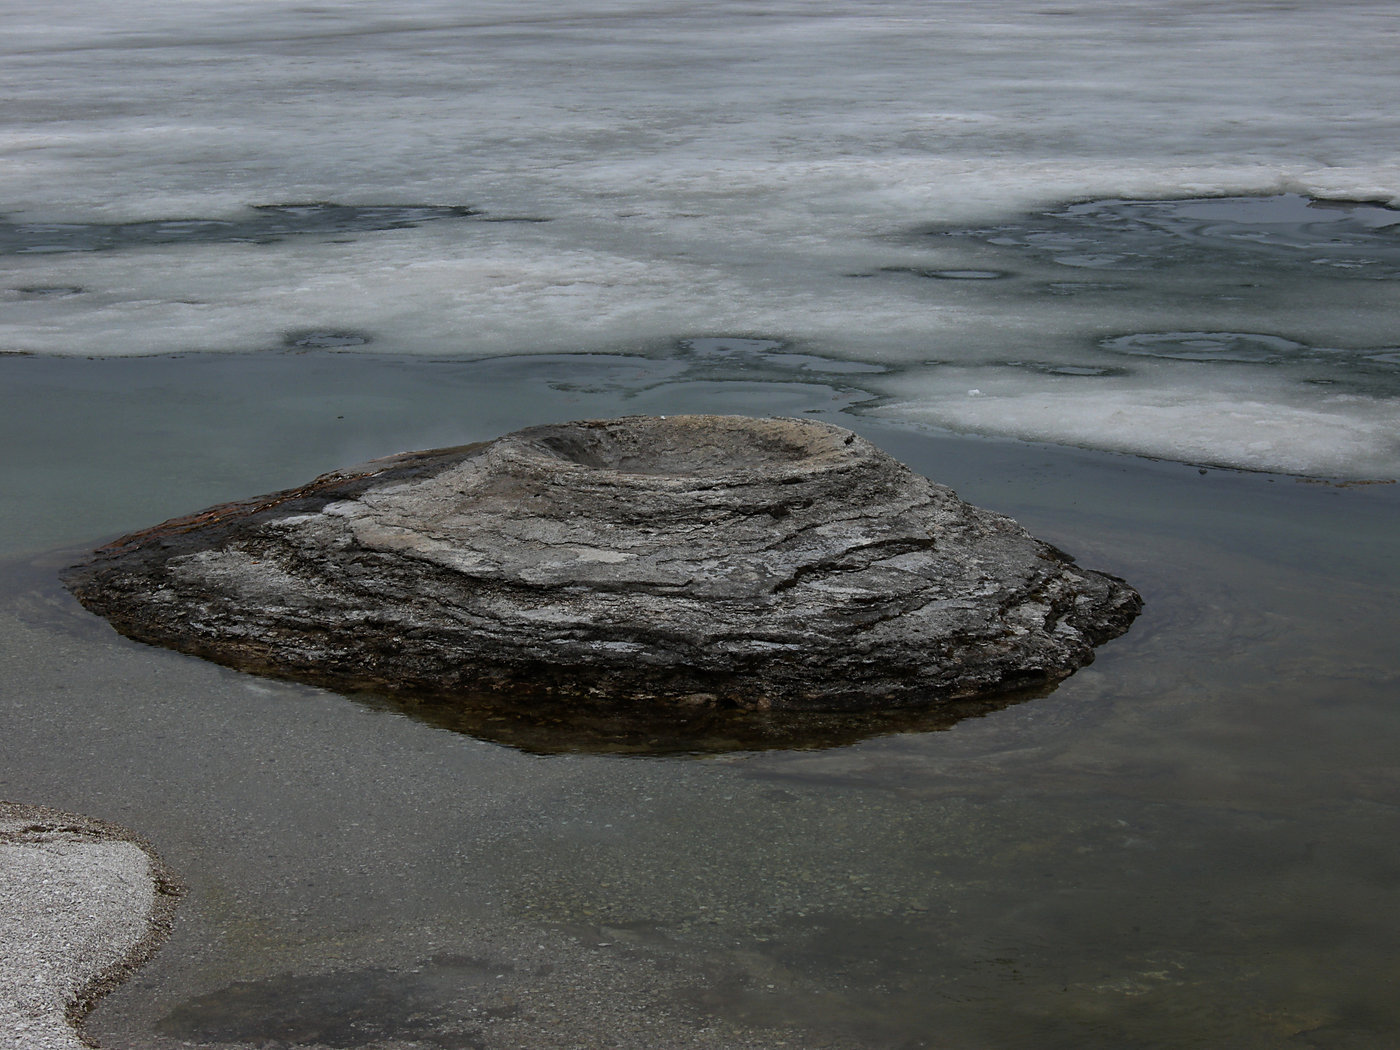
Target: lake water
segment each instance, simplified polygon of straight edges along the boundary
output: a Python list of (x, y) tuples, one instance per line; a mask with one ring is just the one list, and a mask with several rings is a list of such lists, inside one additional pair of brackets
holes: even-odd
[[(691, 379), (676, 360), (578, 359), (561, 382), (560, 361), (416, 362), (321, 352), (291, 355), (102, 360), (4, 359), (6, 439), (30, 450), (2, 468), (9, 501), (1, 656), (6, 700), (0, 794), (101, 814), (147, 831), (192, 885), (175, 935), (153, 962), (96, 1013), (92, 1030), (109, 1046), (147, 1047), (198, 1041), (260, 1046), (1177, 1046), (1228, 1038), (1232, 1046), (1382, 1046), (1394, 1030), (1400, 811), (1393, 757), (1400, 734), (1393, 641), (1397, 628), (1396, 485), (1339, 486), (1002, 441), (915, 432), (851, 415), (841, 383)], [(61, 595), (45, 545), (96, 539), (226, 495), (254, 493), (378, 451), (479, 438), (533, 419), (641, 411), (753, 411), (759, 406), (850, 423), (911, 464), (1143, 590), (1148, 608), (1131, 631), (1053, 693), (936, 730), (915, 725), (805, 739), (802, 750), (725, 750), (686, 758), (560, 752), (559, 734), (504, 736), (523, 751), (311, 688), (260, 680), (120, 638)]]
[[(171, 941), (90, 1019), (105, 1047), (578, 1047), (1109, 1050), (1131, 1047), (1390, 1048), (1399, 1030), (1400, 865), (1400, 543), (1400, 181), (1394, 161), (1400, 23), (1390, 3), (882, 2), (854, 5), (645, 2), (304, 4), (81, 1), (57, 21), (49, 5), (10, 0), (0, 61), (0, 430), (0, 796), (114, 819), (146, 834), (191, 885)], [(815, 416), (857, 429), (903, 461), (1142, 591), (1148, 606), (1134, 628), (1051, 694), (930, 720), (786, 727), (721, 724), (648, 744), (526, 720), (418, 718), (370, 701), (259, 679), (119, 638), (56, 587), (57, 568), (112, 535), (398, 450), (464, 443), (548, 420), (687, 410)]]

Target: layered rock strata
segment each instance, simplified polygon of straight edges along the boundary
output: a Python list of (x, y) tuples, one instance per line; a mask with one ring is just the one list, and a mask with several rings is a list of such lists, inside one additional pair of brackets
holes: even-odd
[(535, 426), (477, 445), (399, 455), (318, 478), (303, 487), (214, 508), (119, 539), (67, 574), (66, 583), (80, 601), (128, 636), (250, 670), (352, 689), (441, 696), (537, 693), (618, 703), (671, 702), (763, 709), (862, 709), (933, 704), (1055, 681), (1092, 660), (1094, 646), (1125, 631), (1142, 606), (1137, 592), (1116, 577), (1084, 569), (1004, 516), (973, 507), (847, 430), (815, 420), (676, 415)]

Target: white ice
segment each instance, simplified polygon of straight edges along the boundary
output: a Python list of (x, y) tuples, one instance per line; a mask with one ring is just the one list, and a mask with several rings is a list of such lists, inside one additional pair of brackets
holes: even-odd
[[(1225, 381), (1220, 366), (1134, 365), (1130, 377), (1084, 379), (1001, 363), (1082, 364), (1105, 335), (1168, 330), (1251, 331), (1328, 346), (1395, 347), (1397, 281), (1377, 282), (1361, 308), (1295, 296), (1251, 325), (1145, 299), (1082, 305), (964, 287), (997, 283), (853, 278), (899, 266), (977, 271), (979, 261), (911, 242), (908, 230), (937, 223), (988, 222), (1073, 198), (1293, 193), (1400, 204), (1400, 11), (1392, 0), (877, 0), (861, 3), (642, 0), (321, 2), (293, 5), (271, 0), (0, 0), (0, 214), (17, 223), (237, 217), (249, 205), (312, 201), (472, 205), (494, 218), (544, 218), (548, 223), (478, 222), (271, 245), (183, 246), (0, 257), (0, 350), (81, 355), (278, 349), (290, 332), (327, 328), (365, 333), (376, 352), (461, 355), (626, 350), (712, 333), (782, 338), (793, 352), (912, 368), (890, 379), (884, 413), (913, 422), (1261, 469), (1363, 475), (1400, 473), (1400, 409), (1387, 391), (1331, 390), (1283, 374)], [(74, 295), (28, 296), (20, 288), (81, 287)]]

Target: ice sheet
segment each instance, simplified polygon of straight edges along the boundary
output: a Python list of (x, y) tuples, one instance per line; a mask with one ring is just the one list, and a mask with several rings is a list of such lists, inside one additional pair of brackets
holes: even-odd
[[(886, 413), (904, 420), (1283, 471), (1400, 475), (1400, 453), (1392, 440), (1399, 231), (1386, 204), (1400, 202), (1399, 23), (1388, 1), (1317, 4), (897, 0), (856, 5), (646, 2), (321, 4), (123, 0), (52, 5), (6, 0), (0, 54), (0, 231), (29, 230), (0, 261), (0, 351), (80, 355), (366, 347), (382, 353), (481, 356), (542, 352), (655, 352), (690, 337), (778, 339), (791, 352), (882, 368)], [(1257, 365), (1248, 404), (1220, 388), (1220, 360), (1165, 372), (1114, 339), (1148, 347), (1167, 333), (1229, 333), (1306, 348)], [(457, 208), (477, 213), (407, 226), (309, 229), (276, 238), (204, 236), (289, 205), (336, 209)], [(957, 371), (931, 379), (928, 365), (998, 369), (997, 396), (951, 403)], [(1155, 200), (1264, 195), (1267, 213), (1242, 220), (1228, 201), (1157, 207)], [(1277, 427), (1269, 453), (1259, 454), (1259, 428)], [(1311, 201), (1363, 202), (1329, 212)]]

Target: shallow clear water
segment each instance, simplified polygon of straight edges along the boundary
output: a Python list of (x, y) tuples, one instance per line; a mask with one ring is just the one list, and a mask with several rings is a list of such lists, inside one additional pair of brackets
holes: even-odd
[[(150, 836), (192, 884), (173, 940), (92, 1019), (108, 1046), (581, 1047), (1099, 1048), (1204, 1046), (1390, 1049), (1394, 1045), (1399, 844), (1396, 485), (1307, 483), (1289, 475), (1386, 483), (1400, 476), (1400, 233), (1396, 226), (1400, 23), (1391, 0), (1163, 5), (1152, 0), (878, 0), (853, 6), (735, 0), (403, 0), (398, 5), (126, 0), (0, 0), (0, 486), (0, 794), (121, 820)], [(274, 489), (376, 455), (480, 439), (550, 419), (680, 410), (816, 415), (854, 426), (916, 467), (1143, 590), (1149, 606), (1132, 631), (1052, 694), (952, 723), (824, 728), (795, 749), (746, 750), (710, 725), (705, 757), (577, 752), (553, 726), (414, 719), (379, 705), (257, 679), (121, 640), (54, 589), (58, 554), (219, 501)]]
[[(0, 468), (8, 493), (0, 655), (5, 683), (0, 792), (119, 820), (147, 832), (192, 886), (174, 936), (152, 963), (97, 1011), (90, 1029), (108, 1046), (408, 1046), (862, 1047), (1385, 1046), (1396, 1028), (1393, 889), (1400, 866), (1400, 792), (1392, 762), (1400, 734), (1393, 649), (1400, 586), (1395, 485), (1344, 487), (889, 427), (845, 412), (851, 400), (830, 377), (699, 379), (678, 357), (409, 362), (328, 352), (91, 362), (2, 358), (6, 440), (31, 450)], [(907, 462), (1142, 590), (1149, 604), (1138, 624), (1053, 693), (936, 731), (889, 732), (813, 750), (729, 751), (698, 758), (526, 753), (315, 689), (261, 680), (119, 638), (56, 591), (49, 548), (94, 540), (223, 498), (252, 494), (384, 451), (481, 438), (531, 421), (634, 411), (752, 411), (758, 405), (850, 423)]]

